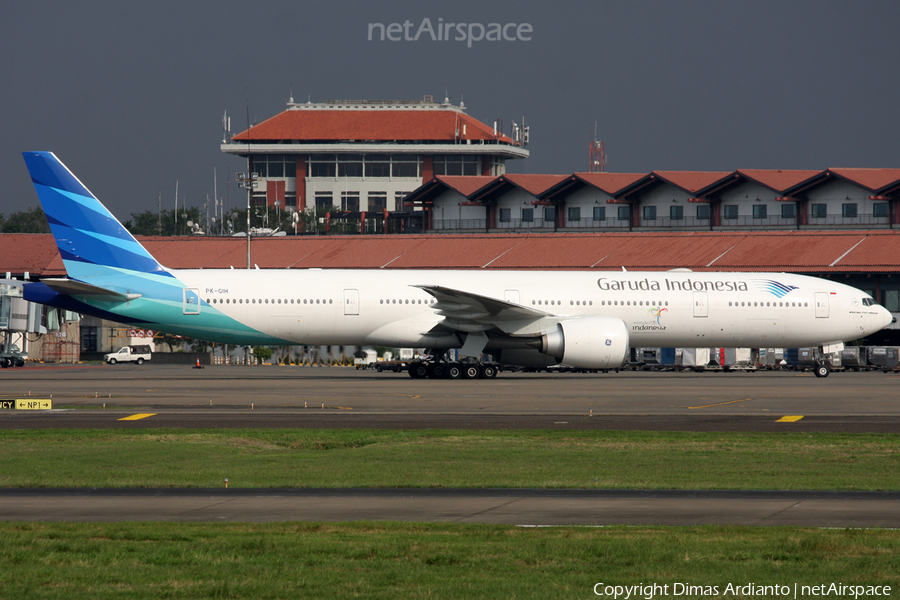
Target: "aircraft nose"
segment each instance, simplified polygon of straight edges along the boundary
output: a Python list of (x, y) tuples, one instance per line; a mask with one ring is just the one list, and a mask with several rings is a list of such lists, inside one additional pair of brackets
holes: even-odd
[(882, 328), (886, 327), (891, 324), (896, 322), (896, 318), (894, 317), (892, 313), (882, 306), (881, 309), (882, 314), (881, 315), (882, 319), (881, 319), (883, 323)]

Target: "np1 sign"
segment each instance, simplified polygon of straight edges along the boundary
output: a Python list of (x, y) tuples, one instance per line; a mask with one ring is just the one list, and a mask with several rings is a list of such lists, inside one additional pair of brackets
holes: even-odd
[(48, 399), (13, 399), (8, 400), (0, 400), (0, 410), (9, 410), (13, 409), (20, 410), (48, 410), (52, 408), (52, 400)]

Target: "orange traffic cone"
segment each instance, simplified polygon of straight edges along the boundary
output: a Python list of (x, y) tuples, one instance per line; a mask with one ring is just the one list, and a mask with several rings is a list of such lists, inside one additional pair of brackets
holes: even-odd
[(200, 359), (198, 358), (196, 362), (196, 364), (193, 368), (198, 369), (202, 369), (205, 367), (202, 367), (200, 363)]

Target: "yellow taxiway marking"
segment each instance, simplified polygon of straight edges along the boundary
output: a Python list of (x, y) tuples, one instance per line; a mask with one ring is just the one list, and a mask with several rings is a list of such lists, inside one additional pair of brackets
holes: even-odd
[(726, 402), (720, 403), (701, 406), (689, 406), (685, 408), (692, 409), (697, 409), (713, 407), (726, 405), (734, 403), (742, 402), (751, 400), (748, 397), (747, 399), (737, 400)]
[(776, 422), (795, 422), (800, 420), (804, 417), (801, 414), (800, 416), (794, 415), (790, 415), (788, 416), (784, 416), (777, 420)]
[(137, 420), (157, 415), (154, 413), (145, 413), (143, 414), (136, 414), (125, 417), (117, 420)]

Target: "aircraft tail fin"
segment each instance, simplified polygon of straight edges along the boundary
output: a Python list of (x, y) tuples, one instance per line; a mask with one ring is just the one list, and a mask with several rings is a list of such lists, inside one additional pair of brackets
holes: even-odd
[(121, 224), (111, 213), (52, 152), (24, 152), (23, 156), (52, 231), (69, 277), (77, 279), (127, 272), (152, 274), (166, 276), (170, 274)]

